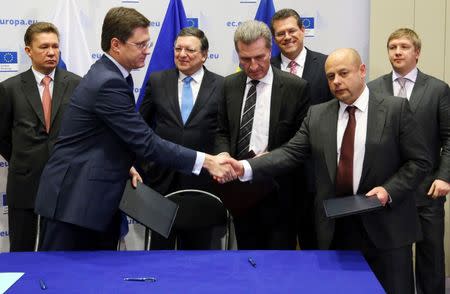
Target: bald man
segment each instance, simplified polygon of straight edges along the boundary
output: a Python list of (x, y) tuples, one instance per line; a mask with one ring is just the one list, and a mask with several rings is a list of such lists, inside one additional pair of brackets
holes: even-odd
[[(230, 160), (242, 181), (251, 180), (256, 181), (291, 171), (300, 165), (310, 155), (315, 163), (315, 175), (317, 186), (317, 194), (315, 200), (315, 215), (319, 249), (348, 250), (360, 250), (387, 293), (414, 293), (412, 269), (412, 243), (420, 238), (420, 232), (414, 198), (412, 192), (430, 170), (431, 164), (427, 149), (413, 117), (407, 99), (391, 99), (387, 97), (379, 97), (370, 93), (365, 83), (366, 69), (357, 51), (347, 48), (337, 50), (330, 54), (325, 63), (325, 70), (330, 90), (336, 99), (322, 104), (311, 107), (299, 131), (287, 144), (263, 156), (245, 161), (234, 161)], [(322, 200), (353, 194), (364, 194), (368, 197), (377, 197), (384, 207), (380, 210), (334, 220), (326, 217)], [(355, 120), (352, 161), (340, 151), (348, 148), (348, 134), (343, 135)], [(352, 164), (351, 172), (344, 168), (344, 162)], [(355, 110), (346, 110), (353, 106)]]

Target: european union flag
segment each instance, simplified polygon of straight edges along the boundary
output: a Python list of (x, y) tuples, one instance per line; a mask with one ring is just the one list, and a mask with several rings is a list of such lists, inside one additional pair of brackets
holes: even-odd
[(306, 28), (304, 29), (314, 29), (314, 17), (302, 17), (301, 19), (304, 27)]
[(0, 52), (0, 64), (9, 64), (18, 63), (17, 54), (17, 52), (11, 52), (7, 51), (9, 52)]
[(176, 37), (182, 28), (188, 27), (187, 20), (183, 5), (181, 0), (170, 0), (170, 1), (162, 26), (150, 61), (147, 70), (139, 95), (136, 105), (136, 109), (139, 109), (140, 105), (145, 94), (145, 90), (148, 79), (151, 73), (155, 71), (159, 71), (169, 69), (175, 67), (174, 58), (174, 52), (173, 48)]
[[(261, 0), (258, 9), (256, 13), (255, 20), (261, 21), (265, 23), (270, 27), (271, 20), (273, 16), (275, 13), (275, 8), (272, 0)], [(280, 50), (278, 46), (276, 44), (273, 38), (272, 39), (272, 56), (275, 56), (280, 54)]]

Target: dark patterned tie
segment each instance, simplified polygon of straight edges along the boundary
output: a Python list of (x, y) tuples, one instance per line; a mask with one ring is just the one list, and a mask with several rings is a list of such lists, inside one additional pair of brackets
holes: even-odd
[(237, 147), (237, 158), (241, 159), (245, 158), (249, 151), (249, 147), (252, 129), (256, 100), (257, 99), (256, 86), (259, 82), (258, 80), (252, 80), (251, 83), (252, 84), (247, 94), (243, 113), (241, 121)]
[(356, 106), (347, 106), (346, 111), (348, 112), (349, 116), (348, 122), (343, 136), (340, 152), (339, 162), (336, 177), (336, 196), (342, 196), (353, 195), (353, 167), (354, 147), (355, 129), (356, 125), (355, 114)]

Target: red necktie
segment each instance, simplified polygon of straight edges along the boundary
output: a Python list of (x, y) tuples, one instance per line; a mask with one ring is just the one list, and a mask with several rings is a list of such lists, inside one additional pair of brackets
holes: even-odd
[(49, 87), (51, 80), (52, 80), (50, 76), (45, 76), (40, 83), (44, 85), (44, 90), (42, 96), (42, 102), (44, 114), (45, 125), (47, 133), (49, 133), (50, 128), (51, 112), (51, 100), (50, 87)]
[(348, 112), (349, 116), (348, 122), (343, 136), (340, 152), (339, 162), (336, 177), (336, 195), (339, 196), (353, 195), (353, 165), (354, 147), (355, 129), (356, 125), (355, 114), (356, 106), (347, 106), (346, 111)]
[(289, 63), (288, 68), (290, 68), (290, 73), (296, 75), (297, 73), (297, 63), (293, 60)]

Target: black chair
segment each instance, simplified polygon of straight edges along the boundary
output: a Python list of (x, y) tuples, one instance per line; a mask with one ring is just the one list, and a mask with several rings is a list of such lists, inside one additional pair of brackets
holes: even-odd
[[(193, 231), (205, 229), (212, 229), (211, 244), (219, 242), (221, 243), (220, 249), (225, 250), (229, 248), (230, 222), (230, 214), (218, 197), (208, 192), (200, 190), (189, 189), (176, 191), (165, 196), (179, 205), (179, 208), (172, 229), (175, 233), (182, 232), (189, 234), (189, 231)], [(150, 247), (151, 237), (151, 233), (145, 237), (147, 251)], [(175, 243), (175, 250), (177, 247), (177, 240)]]

